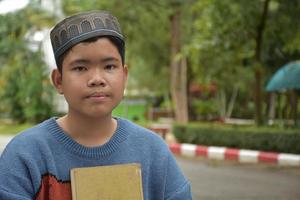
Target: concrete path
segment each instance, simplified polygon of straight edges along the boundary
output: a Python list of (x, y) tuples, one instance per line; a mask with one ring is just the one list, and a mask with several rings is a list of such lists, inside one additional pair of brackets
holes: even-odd
[(0, 154), (1, 154), (5, 147), (13, 137), (12, 135), (0, 135)]

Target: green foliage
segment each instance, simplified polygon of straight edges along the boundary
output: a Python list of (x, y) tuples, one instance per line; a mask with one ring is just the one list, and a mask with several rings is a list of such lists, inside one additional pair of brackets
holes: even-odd
[(178, 125), (173, 126), (173, 131), (175, 136), (180, 143), (189, 143), (201, 145), (216, 146), (223, 146), (242, 149), (249, 149), (266, 151), (270, 151), (290, 153), (294, 153), (299, 154), (300, 152), (299, 141), (300, 143), (300, 137), (299, 130), (284, 130), (269, 128), (244, 127), (234, 126), (225, 126), (209, 124)]
[(1, 71), (1, 82), (3, 82), (0, 93), (1, 98), (2, 102), (1, 109), (9, 113), (11, 117), (17, 121), (22, 122), (26, 121), (37, 122), (45, 119), (52, 115), (53, 90), (47, 73), (47, 68), (45, 64), (41, 60), (41, 56), (35, 53), (31, 53), (30, 58), (25, 58), (21, 55), (16, 56), (14, 60), (12, 65), (8, 65), (4, 67)]
[[(239, 94), (247, 94), (249, 101), (255, 96), (254, 90), (255, 78), (253, 73), (256, 66), (255, 57), (257, 31), (260, 23), (264, 1), (249, 1), (239, 0), (235, 1), (227, 0), (201, 0), (192, 5), (192, 10), (194, 18), (193, 23), (193, 30), (190, 35), (190, 40), (186, 40), (185, 49), (190, 58), (193, 77), (198, 82), (203, 84), (208, 83), (213, 81), (217, 86), (217, 92), (224, 90), (226, 97), (230, 97), (230, 95), (235, 89), (239, 89)], [(288, 62), (299, 58), (300, 52), (299, 37), (300, 39), (300, 25), (298, 21), (300, 8), (300, 2), (297, 0), (286, 1), (282, 0), (271, 0), (268, 15), (266, 21), (266, 27), (262, 38), (261, 61), (260, 66), (263, 66), (263, 85), (267, 79), (266, 76), (271, 76), (274, 71), (284, 64)], [(238, 104), (242, 104), (242, 99), (239, 95), (237, 98)], [(237, 107), (238, 110), (244, 107)], [(239, 113), (243, 112), (235, 109)]]
[(195, 114), (198, 116), (198, 119), (212, 119), (218, 116), (218, 112), (216, 104), (217, 103), (213, 100), (198, 100), (196, 99), (192, 101), (192, 106), (194, 109)]
[[(29, 31), (37, 30), (48, 23), (50, 16), (43, 14), (35, 8), (28, 7), (28, 8), (18, 12), (5, 15), (0, 15), (0, 23), (4, 24), (0, 30), (0, 79), (0, 97), (1, 99), (0, 112), (8, 113), (11, 118), (19, 122), (23, 122), (27, 121), (34, 122), (38, 122), (52, 115), (53, 109), (53, 91), (49, 78), (49, 72), (45, 63), (43, 62), (41, 50), (35, 51), (29, 48), (29, 43), (27, 37)], [(36, 25), (37, 21), (40, 23)]]

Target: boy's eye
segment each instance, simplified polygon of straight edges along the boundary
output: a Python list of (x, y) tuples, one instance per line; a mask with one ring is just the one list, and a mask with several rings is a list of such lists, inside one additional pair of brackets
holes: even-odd
[(71, 69), (75, 71), (81, 71), (79, 72), (84, 71), (88, 70), (87, 69), (86, 67), (82, 66), (77, 66)]
[(116, 68), (116, 66), (111, 64), (105, 66), (105, 70), (111, 71)]

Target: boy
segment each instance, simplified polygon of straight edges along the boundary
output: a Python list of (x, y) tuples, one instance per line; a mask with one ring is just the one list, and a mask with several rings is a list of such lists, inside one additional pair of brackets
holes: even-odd
[(191, 200), (190, 185), (178, 167), (172, 155), (163, 141), (155, 134), (124, 119), (112, 117), (112, 111), (122, 99), (127, 77), (127, 67), (124, 63), (125, 43), (117, 19), (107, 12), (103, 11), (91, 11), (68, 17), (56, 25), (51, 32), (50, 36), (57, 65), (57, 69), (53, 70), (51, 77), (56, 90), (65, 97), (68, 104), (68, 113), (60, 118), (51, 118), (34, 127), (27, 130), (15, 137), (7, 146), (0, 159), (0, 200), (27, 200), (32, 199), (67, 200), (71, 199), (70, 174), (70, 169), (75, 168), (131, 163), (141, 163), (144, 200)]

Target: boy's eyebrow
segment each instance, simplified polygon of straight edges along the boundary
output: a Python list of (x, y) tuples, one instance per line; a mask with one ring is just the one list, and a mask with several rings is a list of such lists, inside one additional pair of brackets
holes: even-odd
[(114, 57), (104, 57), (106, 58), (102, 58), (101, 57), (100, 62), (104, 63), (105, 62), (115, 61), (119, 61), (119, 59)]
[(86, 64), (90, 63), (90, 61), (86, 59), (75, 59), (77, 60), (73, 60), (70, 64), (71, 65), (82, 64)]
[[(75, 59), (77, 60), (73, 60), (70, 64), (70, 65), (83, 64), (87, 64), (91, 63), (91, 61), (87, 59)], [(99, 61), (102, 63), (113, 61), (119, 61), (119, 59), (114, 57), (104, 57), (106, 58), (101, 58)]]

